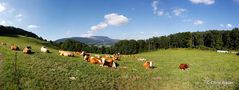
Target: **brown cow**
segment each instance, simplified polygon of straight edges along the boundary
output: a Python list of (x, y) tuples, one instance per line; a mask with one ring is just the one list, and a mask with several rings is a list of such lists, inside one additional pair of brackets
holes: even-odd
[(11, 45), (11, 50), (17, 50), (15, 51), (20, 50), (18, 46), (14, 45)]
[(74, 57), (74, 53), (69, 51), (65, 51), (59, 50), (59, 55), (64, 56)]
[(84, 58), (84, 60), (93, 64), (101, 64), (102, 63), (101, 59), (96, 57), (90, 56), (90, 54), (86, 53), (83, 51), (82, 50), (81, 54)]
[(120, 60), (120, 54), (118, 53), (113, 55), (112, 56), (113, 60)]
[(106, 66), (116, 68), (117, 67), (116, 63), (115, 63), (113, 58), (107, 58), (109, 59), (102, 58), (102, 62), (101, 66)]
[(5, 42), (1, 42), (1, 45), (6, 45), (6, 43)]
[(179, 67), (179, 69), (183, 70), (187, 70), (185, 69), (189, 68), (189, 65), (187, 64), (180, 64)]
[(32, 47), (27, 46), (29, 47), (24, 48), (23, 51), (24, 54), (31, 54), (32, 53), (31, 48)]
[(102, 64), (102, 62), (100, 58), (92, 57), (94, 56), (90, 56), (87, 58), (88, 59), (86, 60), (92, 64)]
[(153, 62), (151, 61), (146, 61), (143, 66), (144, 66), (145, 69), (152, 69), (153, 67)]

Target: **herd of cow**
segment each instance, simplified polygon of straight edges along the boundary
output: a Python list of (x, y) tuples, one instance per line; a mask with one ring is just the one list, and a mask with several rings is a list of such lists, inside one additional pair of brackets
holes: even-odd
[[(87, 53), (84, 51), (79, 51), (75, 52), (59, 50), (59, 55), (64, 56), (73, 57), (78, 55), (82, 55), (85, 61), (86, 61), (92, 64), (99, 64), (100, 66), (104, 66), (108, 67), (117, 68), (118, 64), (117, 65), (116, 61), (120, 60), (120, 53), (115, 54), (111, 55), (104, 55), (102, 56), (98, 55), (92, 56), (91, 54)], [(143, 65), (145, 69), (152, 69), (154, 68), (153, 63), (152, 61), (145, 61)], [(33, 53), (30, 46), (28, 46), (24, 48), (23, 51), (24, 54), (31, 54)], [(178, 69), (185, 70), (190, 67), (189, 66), (188, 64), (180, 64)], [(13, 44), (14, 45), (11, 45), (10, 49), (15, 51), (19, 51), (21, 49), (18, 46)], [(40, 49), (41, 52), (48, 53), (50, 52), (48, 48), (44, 46), (43, 45)], [(1, 43), (2, 45), (6, 45), (6, 43), (2, 42)], [(143, 58), (141, 58), (139, 59), (142, 60), (147, 60)]]

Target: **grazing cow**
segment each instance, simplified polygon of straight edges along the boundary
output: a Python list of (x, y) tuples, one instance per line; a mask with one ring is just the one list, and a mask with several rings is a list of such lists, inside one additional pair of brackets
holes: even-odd
[(153, 62), (151, 61), (146, 61), (143, 66), (146, 68), (144, 69), (152, 69), (153, 67)]
[(23, 49), (23, 51), (24, 54), (31, 54), (32, 52), (31, 51), (31, 47), (29, 46)]
[(48, 53), (49, 53), (49, 51), (47, 47), (43, 46), (41, 48), (41, 52)]
[(14, 45), (11, 45), (11, 50), (20, 50), (18, 46)]
[(187, 64), (180, 64), (179, 67), (179, 69), (183, 70), (187, 70), (185, 69), (189, 68), (189, 65)]
[(59, 50), (59, 54), (62, 56), (65, 56), (74, 57), (74, 53), (72, 52)]

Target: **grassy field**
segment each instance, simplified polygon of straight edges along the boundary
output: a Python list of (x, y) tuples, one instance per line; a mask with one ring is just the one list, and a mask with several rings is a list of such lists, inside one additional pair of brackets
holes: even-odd
[[(127, 56), (126, 55), (122, 56), (120, 61), (116, 61), (120, 66), (116, 69), (104, 67), (100, 67), (99, 65), (93, 65), (83, 61), (82, 56), (74, 57), (65, 57), (59, 56), (54, 46), (49, 46), (46, 42), (24, 37), (8, 37), (0, 36), (0, 41), (6, 42), (7, 46), (0, 45), (0, 53), (4, 56), (0, 61), (0, 89), (14, 90), (15, 89), (28, 89), (32, 90), (47, 89), (62, 89), (67, 90), (71, 89), (76, 90), (82, 89), (87, 90), (125, 90), (188, 90), (239, 90), (239, 57), (234, 54), (227, 54), (217, 53), (213, 51), (205, 51), (193, 49), (173, 49), (161, 50), (133, 55)], [(13, 64), (15, 52), (10, 50), (9, 48), (11, 44), (15, 44), (19, 45), (21, 50), (24, 46), (30, 45), (35, 53), (31, 55), (25, 55), (20, 51), (17, 52), (17, 70), (15, 74)], [(136, 60), (138, 57), (142, 57), (154, 62), (155, 68), (150, 70), (146, 70), (142, 67), (144, 62)], [(180, 63), (188, 63), (191, 67), (186, 71), (182, 71), (177, 68)], [(42, 45), (48, 46), (52, 52), (48, 54), (39, 52)], [(70, 77), (75, 77), (75, 79), (70, 79)]]

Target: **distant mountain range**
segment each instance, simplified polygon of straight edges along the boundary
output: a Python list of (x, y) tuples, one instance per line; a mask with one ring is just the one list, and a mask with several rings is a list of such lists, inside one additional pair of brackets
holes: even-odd
[(113, 45), (119, 41), (118, 39), (112, 39), (106, 36), (92, 36), (90, 37), (76, 37), (64, 38), (56, 40), (55, 42), (60, 43), (58, 42), (63, 42), (68, 39), (72, 39), (86, 44), (91, 45)]

